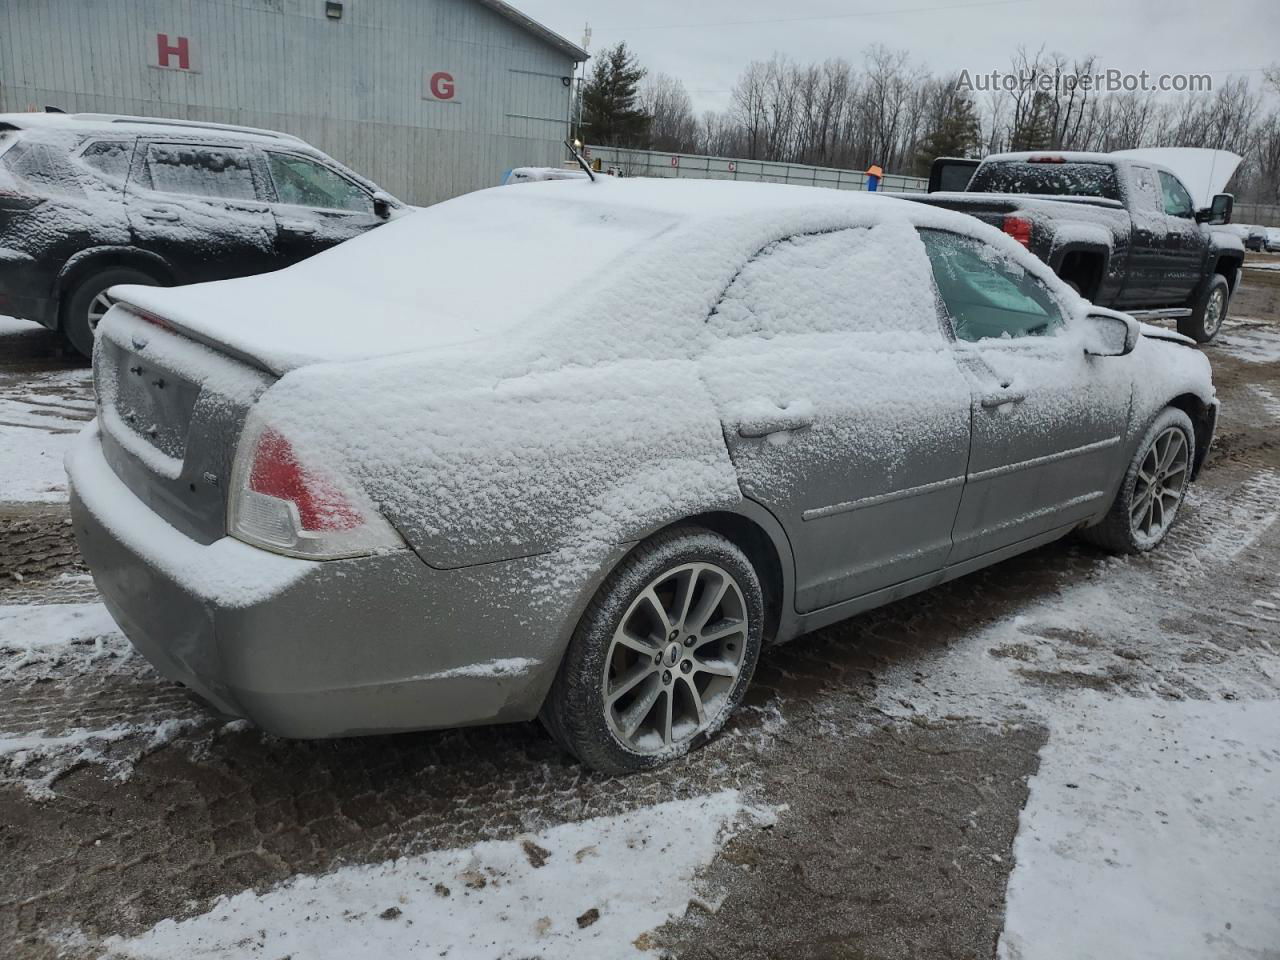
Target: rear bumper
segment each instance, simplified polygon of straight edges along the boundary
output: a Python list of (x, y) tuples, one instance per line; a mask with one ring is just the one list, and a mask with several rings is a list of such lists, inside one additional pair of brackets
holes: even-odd
[(103, 457), (96, 423), (79, 436), (67, 458), (75, 534), (107, 607), (135, 648), (165, 677), (183, 683), (227, 714), (246, 718), (280, 736), (314, 738), (532, 719), (538, 712), (567, 641), (565, 609), (530, 610), (527, 588), (530, 559), (451, 571), (433, 570), (410, 551), (343, 561), (315, 562), (275, 556), (227, 537), (204, 547), (151, 512), (115, 475)]

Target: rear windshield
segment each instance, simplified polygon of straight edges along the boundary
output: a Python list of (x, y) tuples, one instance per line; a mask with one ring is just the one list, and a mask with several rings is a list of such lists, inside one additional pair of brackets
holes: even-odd
[(1117, 201), (1121, 199), (1114, 167), (1104, 163), (1082, 162), (1060, 162), (997, 161), (983, 163), (976, 172), (968, 188), (970, 192), (1084, 196), (1100, 197)]

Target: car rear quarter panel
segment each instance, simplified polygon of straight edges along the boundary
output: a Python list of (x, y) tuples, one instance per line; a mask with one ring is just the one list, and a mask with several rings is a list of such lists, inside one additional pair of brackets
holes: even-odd
[[(559, 570), (588, 568), (614, 544), (636, 539), (644, 531), (701, 511), (730, 507), (742, 499), (715, 408), (691, 361), (624, 361), (493, 379), (439, 359), (433, 363), (369, 364), (303, 368), (288, 375), (268, 391), (260, 405), (262, 416), (288, 436), (304, 461), (336, 465), (359, 482), (421, 557), (435, 568), (453, 568), (539, 554), (554, 554)], [(341, 393), (348, 416), (315, 418), (316, 399)]]

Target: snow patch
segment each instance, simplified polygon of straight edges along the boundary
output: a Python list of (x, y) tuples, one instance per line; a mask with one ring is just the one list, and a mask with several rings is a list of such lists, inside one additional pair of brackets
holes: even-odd
[(1270, 955), (1280, 941), (1280, 831), (1275, 827), (1280, 815), (1280, 702), (1167, 702), (1082, 696), (1069, 712), (1054, 718), (1014, 847), (1016, 865), (1009, 882), (1005, 929), (997, 953), (1002, 960), (1113, 960), (1189, 960)]
[(218, 900), (209, 912), (183, 921), (166, 920), (134, 939), (111, 938), (105, 945), (109, 951), (134, 958), (211, 958), (262, 957), (447, 956), (452, 960), (498, 960), (503, 957), (602, 960), (643, 956), (636, 939), (682, 913), (700, 892), (697, 875), (737, 829), (773, 822), (774, 812), (748, 806), (734, 789), (698, 798), (667, 802), (621, 815), (559, 825), (532, 836), (403, 858), (372, 866), (349, 866), (321, 876), (299, 876), (262, 895), (251, 890)]

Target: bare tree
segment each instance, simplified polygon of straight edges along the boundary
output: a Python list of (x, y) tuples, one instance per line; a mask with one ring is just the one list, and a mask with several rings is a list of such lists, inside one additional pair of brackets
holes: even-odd
[(698, 151), (700, 144), (700, 133), (698, 123), (694, 115), (690, 97), (681, 80), (663, 73), (650, 76), (640, 91), (641, 108), (651, 117), (649, 129), (651, 147), (657, 150), (686, 153)]

